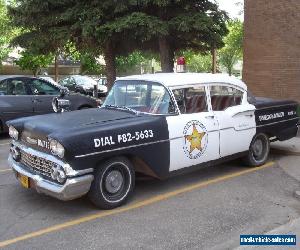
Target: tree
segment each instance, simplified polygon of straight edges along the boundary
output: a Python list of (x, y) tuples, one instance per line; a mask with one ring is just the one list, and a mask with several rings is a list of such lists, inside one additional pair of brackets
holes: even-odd
[(34, 55), (27, 51), (23, 51), (22, 53), (21, 51), (21, 56), (19, 60), (16, 61), (16, 64), (23, 70), (28, 70), (32, 71), (33, 75), (36, 76), (37, 76), (41, 69), (44, 68), (48, 67), (53, 61), (54, 57), (52, 54), (46, 55)]
[(227, 16), (225, 12), (218, 9), (218, 5), (211, 1), (205, 0), (179, 0), (181, 1), (165, 0), (149, 1), (145, 0), (146, 5), (144, 11), (151, 16), (157, 17), (161, 23), (164, 32), (158, 32), (158, 36), (154, 38), (158, 45), (158, 50), (160, 55), (162, 70), (164, 72), (173, 72), (174, 56), (177, 51), (190, 49), (199, 52), (207, 52), (213, 49), (222, 47), (224, 45), (222, 41), (223, 36), (227, 34), (226, 22)]
[[(9, 6), (9, 15), (14, 25), (23, 30), (17, 37), (13, 39), (12, 44), (17, 45), (25, 49), (29, 54), (38, 55), (38, 57), (46, 57), (51, 53), (55, 59), (55, 80), (58, 80), (58, 65), (57, 61), (59, 55), (69, 40), (69, 32), (68, 27), (70, 26), (64, 23), (62, 13), (65, 13), (67, 7), (64, 2), (66, 1), (59, 2), (54, 0), (52, 1), (41, 1), (29, 0), (25, 1), (21, 0), (15, 0), (15, 4), (13, 6)], [(51, 16), (51, 11), (52, 11), (58, 14)], [(70, 0), (66, 2), (72, 4)]]
[(2, 0), (0, 0), (0, 66), (2, 61), (6, 58), (11, 50), (9, 46), (11, 39), (16, 35), (17, 31), (18, 30), (14, 29), (10, 22), (10, 20), (8, 16), (7, 11), (6, 1)]
[(228, 74), (231, 75), (234, 66), (238, 61), (242, 59), (243, 55), (243, 50), (242, 52), (243, 44), (243, 23), (240, 21), (236, 19), (237, 20), (232, 20), (228, 22), (228, 25), (229, 33), (224, 39), (225, 46), (219, 51), (219, 60), (221, 65), (226, 68)]
[(222, 37), (227, 31), (225, 23), (226, 17), (225, 12), (219, 10), (216, 4), (206, 0), (195, 0), (191, 1), (183, 0), (158, 0), (154, 1), (144, 0), (134, 1), (130, 0), (114, 1), (109, 0), (95, 1), (89, 1), (71, 0), (67, 1), (45, 0), (33, 0), (27, 1), (17, 0), (17, 5), (10, 11), (15, 23), (30, 30), (30, 34), (37, 38), (38, 44), (42, 44), (43, 49), (54, 53), (53, 49), (62, 48), (66, 41), (73, 41), (80, 52), (87, 51), (95, 57), (103, 54), (106, 64), (106, 71), (109, 88), (116, 77), (116, 57), (121, 56), (126, 56), (136, 50), (149, 50), (155, 53), (159, 52), (163, 71), (171, 71), (173, 67), (174, 53), (180, 49), (194, 49), (200, 51), (206, 51), (214, 47), (218, 48), (223, 46)]
[(212, 58), (211, 54), (207, 53), (205, 53), (199, 54), (201, 53), (196, 53), (190, 50), (182, 52), (182, 54), (185, 58), (187, 66), (188, 71), (193, 72), (210, 72), (212, 68)]

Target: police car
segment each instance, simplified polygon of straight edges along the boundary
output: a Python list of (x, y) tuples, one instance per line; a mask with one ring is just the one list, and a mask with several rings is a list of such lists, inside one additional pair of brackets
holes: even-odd
[(87, 194), (91, 201), (100, 208), (109, 209), (119, 206), (125, 202), (132, 193), (135, 185), (135, 174), (140, 173), (160, 179), (164, 179), (173, 175), (236, 158), (243, 158), (249, 166), (260, 166), (266, 162), (269, 154), (270, 142), (277, 140), (286, 140), (296, 136), (298, 129), (297, 125), (299, 118), (297, 114), (298, 103), (293, 101), (278, 101), (262, 98), (256, 98), (250, 95), (246, 85), (238, 79), (220, 74), (161, 73), (149, 75), (129, 76), (117, 80), (101, 108), (23, 118), (8, 122), (10, 135), (13, 139), (8, 161), (16, 176), (24, 187), (36, 189), (40, 193), (46, 194), (62, 200), (71, 200)]

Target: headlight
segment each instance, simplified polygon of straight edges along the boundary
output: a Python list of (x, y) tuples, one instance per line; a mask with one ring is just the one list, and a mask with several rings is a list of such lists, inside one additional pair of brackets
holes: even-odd
[(16, 140), (18, 140), (19, 136), (19, 132), (12, 126), (9, 126), (9, 133), (10, 137)]
[(65, 182), (66, 178), (66, 174), (63, 168), (63, 167), (57, 165), (57, 166), (52, 167), (51, 170), (51, 178), (54, 180), (59, 181), (57, 182), (61, 183)]
[(61, 158), (65, 157), (64, 156), (65, 150), (63, 146), (58, 142), (55, 140), (50, 140), (50, 149), (53, 155), (56, 155), (60, 157)]

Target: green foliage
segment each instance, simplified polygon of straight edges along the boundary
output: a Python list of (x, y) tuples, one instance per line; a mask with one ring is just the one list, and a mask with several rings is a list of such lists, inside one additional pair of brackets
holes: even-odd
[(100, 64), (94, 56), (90, 54), (86, 53), (86, 54), (81, 55), (80, 59), (81, 63), (81, 68), (82, 74), (88, 74), (103, 75), (105, 72), (104, 66)]
[(151, 61), (154, 56), (150, 53), (146, 53), (138, 51), (134, 51), (134, 52), (130, 54), (127, 56), (120, 56), (116, 58), (116, 63), (117, 71), (119, 74), (123, 74), (127, 72), (130, 73), (136, 71), (136, 69), (141, 67), (141, 65), (146, 65), (151, 64)]
[(187, 66), (188, 71), (191, 72), (211, 72), (212, 66), (212, 58), (211, 54), (207, 53), (199, 54), (201, 53), (196, 53), (190, 50), (186, 51), (185, 51), (182, 53), (185, 58)]
[(211, 47), (219, 48), (223, 46), (222, 37), (228, 33), (225, 23), (227, 19), (225, 12), (219, 10), (217, 5), (211, 0), (175, 0), (141, 0), (113, 1), (109, 0), (95, 1), (70, 0), (66, 1), (48, 0), (16, 0), (16, 5), (9, 10), (15, 24), (24, 28), (27, 32), (13, 41), (24, 48), (29, 48), (39, 54), (55, 53), (63, 48), (70, 40), (82, 54), (88, 53), (96, 57), (103, 54), (105, 59), (108, 81), (111, 85), (116, 75), (116, 66), (124, 59), (116, 59), (117, 57), (129, 55), (130, 60), (136, 60), (135, 56), (130, 55), (133, 51), (151, 51), (160, 55), (163, 68), (172, 68), (175, 51), (191, 49), (203, 52), (211, 49)]
[(7, 11), (6, 1), (4, 0), (0, 0), (0, 66), (2, 61), (6, 58), (11, 50), (12, 49), (8, 46), (11, 40), (16, 34), (18, 30), (13, 28), (13, 27), (10, 22), (10, 20), (8, 16)]
[(230, 76), (232, 73), (233, 67), (238, 61), (242, 59), (243, 55), (243, 24), (241, 21), (237, 20), (232, 20), (227, 23), (229, 24), (228, 25), (229, 33), (224, 39), (225, 46), (219, 51), (219, 60), (221, 65), (226, 68), (227, 71)]
[(15, 63), (23, 70), (31, 70), (34, 76), (38, 75), (39, 71), (43, 68), (45, 68), (49, 66), (53, 61), (54, 60), (54, 56), (52, 54), (44, 55), (35, 55), (27, 51), (23, 51), (22, 53), (21, 51), (21, 58)]

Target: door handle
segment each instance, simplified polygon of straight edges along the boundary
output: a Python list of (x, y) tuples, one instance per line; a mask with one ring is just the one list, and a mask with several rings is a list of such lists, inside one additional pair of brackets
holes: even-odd
[(249, 117), (251, 118), (252, 116), (253, 118), (253, 114), (247, 114), (244, 116)]
[(207, 115), (209, 116), (205, 116), (205, 118), (212, 119), (216, 118), (215, 117), (214, 115)]
[(43, 102), (39, 99), (35, 99), (34, 98), (33, 103), (36, 103)]

